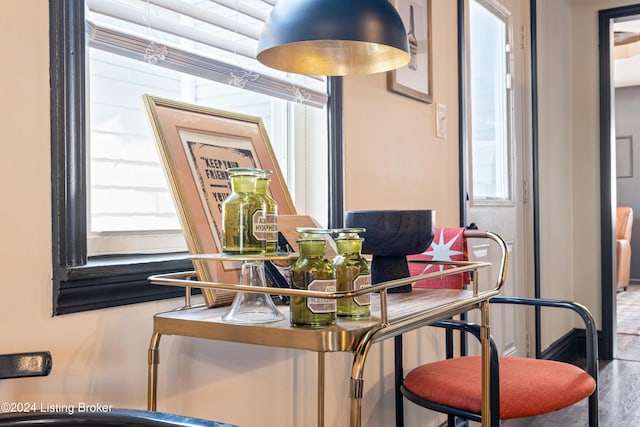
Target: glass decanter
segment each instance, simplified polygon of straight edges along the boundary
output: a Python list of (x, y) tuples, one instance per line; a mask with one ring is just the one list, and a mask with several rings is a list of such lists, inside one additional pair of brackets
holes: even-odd
[[(311, 228), (296, 228), (301, 235), (298, 241), (300, 256), (292, 265), (290, 276), (292, 289), (298, 289), (328, 292), (335, 292), (336, 288), (335, 277), (335, 269), (332, 263), (326, 258), (325, 251), (327, 242), (324, 238), (332, 232), (330, 230)], [(332, 299), (300, 296), (291, 296), (290, 301), (291, 326), (319, 328), (334, 325), (336, 318), (336, 300)]]
[[(358, 233), (365, 232), (365, 228), (347, 228), (334, 230), (338, 235), (335, 239), (338, 250), (338, 255), (334, 260), (334, 264), (336, 271), (336, 285), (337, 291), (351, 291), (371, 286), (371, 276), (369, 263), (361, 254), (363, 238), (360, 237)], [(370, 294), (366, 293), (352, 298), (341, 298), (337, 300), (337, 315), (348, 317), (364, 317), (370, 315)]]
[(263, 198), (256, 193), (257, 176), (254, 169), (248, 168), (229, 168), (228, 172), (230, 176), (232, 192), (223, 202), (222, 223), (222, 240), (223, 252), (231, 254), (248, 254), (265, 253), (266, 243), (258, 227), (265, 222), (266, 204)]

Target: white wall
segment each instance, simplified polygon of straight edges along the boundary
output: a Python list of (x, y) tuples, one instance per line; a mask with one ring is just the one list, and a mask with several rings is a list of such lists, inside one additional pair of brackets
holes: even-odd
[[(633, 1), (611, 0), (586, 1), (582, 0), (538, 0), (538, 56), (540, 191), (541, 291), (543, 297), (573, 299), (587, 306), (597, 320), (601, 324), (600, 220), (599, 124), (598, 10), (637, 3)], [(572, 320), (552, 314), (542, 316), (546, 341), (551, 341), (563, 332), (555, 326)]]
[[(457, 28), (456, 3), (433, 1), (432, 5), (433, 93), (434, 104), (426, 104), (387, 90), (386, 74), (377, 74), (366, 76), (351, 76), (345, 78), (345, 176), (346, 210), (369, 209), (415, 209), (426, 208), (437, 209), (437, 226), (459, 226), (458, 175)], [(436, 102), (447, 106), (447, 139), (436, 138)]]
[[(574, 238), (572, 224), (574, 215), (573, 204), (572, 176), (573, 160), (572, 156), (573, 136), (571, 124), (572, 110), (571, 98), (572, 92), (571, 82), (573, 73), (572, 63), (568, 60), (572, 48), (571, 35), (572, 22), (569, 1), (538, 1), (537, 33), (538, 37), (538, 108), (539, 144), (538, 148), (539, 164), (540, 244), (541, 295), (546, 298), (573, 299), (573, 266), (574, 262), (572, 242)], [(571, 323), (571, 319), (561, 311), (544, 311), (542, 326), (545, 331), (543, 349), (565, 331), (561, 329), (550, 332), (552, 325)]]

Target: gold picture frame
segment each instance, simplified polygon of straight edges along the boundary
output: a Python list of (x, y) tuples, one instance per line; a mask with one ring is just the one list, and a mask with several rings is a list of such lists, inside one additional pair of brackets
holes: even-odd
[(427, 103), (433, 103), (432, 64), (432, 37), (431, 0), (391, 0), (400, 15), (408, 33), (412, 33), (417, 44), (412, 47), (411, 38), (408, 34), (412, 58), (410, 63), (399, 69), (387, 72), (387, 86), (390, 91)]
[[(231, 191), (229, 179), (225, 170), (229, 167), (253, 167), (271, 170), (270, 194), (277, 201), (279, 214), (294, 215), (296, 211), (261, 118), (160, 98), (143, 94), (143, 100), (154, 135), (159, 154), (182, 227), (190, 254), (202, 254), (221, 253), (222, 202)], [(226, 283), (238, 283), (240, 266), (238, 262), (194, 259), (193, 264), (200, 281)], [(202, 289), (207, 305), (212, 306), (229, 304), (233, 298), (234, 292), (219, 292), (208, 289)]]

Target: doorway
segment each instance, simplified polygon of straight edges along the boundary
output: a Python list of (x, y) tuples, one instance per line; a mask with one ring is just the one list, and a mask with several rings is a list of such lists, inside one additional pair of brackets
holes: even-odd
[(615, 209), (617, 205), (616, 183), (615, 128), (615, 98), (612, 70), (613, 24), (618, 21), (624, 21), (635, 15), (640, 15), (640, 4), (604, 10), (599, 12), (599, 35), (600, 55), (599, 59), (600, 77), (600, 166), (601, 188), (601, 209), (602, 299), (602, 344), (600, 350), (601, 359), (611, 360), (616, 357), (617, 347), (617, 291), (615, 284), (615, 232), (616, 218)]
[(613, 75), (615, 119), (615, 134), (617, 215), (616, 232), (616, 242), (617, 270), (616, 324), (617, 332), (616, 359), (631, 361), (640, 361), (640, 266), (640, 242), (639, 223), (633, 233), (634, 218), (640, 211), (640, 174), (637, 170), (640, 163), (640, 151), (637, 147), (640, 136), (640, 123), (638, 123), (638, 113), (640, 109), (640, 14), (613, 21)]

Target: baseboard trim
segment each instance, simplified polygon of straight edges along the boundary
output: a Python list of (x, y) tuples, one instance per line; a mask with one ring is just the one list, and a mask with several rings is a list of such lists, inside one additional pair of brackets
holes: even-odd
[[(541, 353), (541, 358), (550, 360), (554, 360), (568, 362), (574, 362), (579, 359), (586, 357), (586, 330), (575, 328), (554, 342), (545, 350)], [(599, 355), (602, 342), (601, 331), (598, 331), (598, 338), (597, 336)]]
[(578, 336), (576, 329), (573, 329), (566, 334), (555, 341), (546, 349), (541, 354), (541, 358), (543, 359), (572, 362), (578, 359)]

